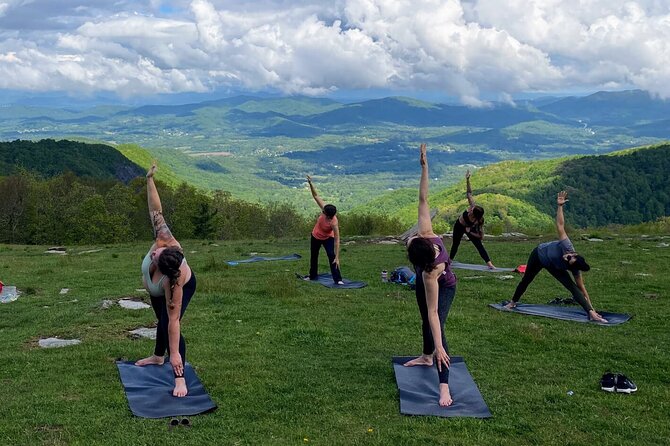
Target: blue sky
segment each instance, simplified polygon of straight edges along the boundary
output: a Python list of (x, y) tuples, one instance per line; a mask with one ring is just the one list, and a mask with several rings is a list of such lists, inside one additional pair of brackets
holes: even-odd
[(76, 97), (114, 96), (130, 101), (160, 97), (264, 92), (350, 98), (398, 94), (480, 106), (491, 100), (508, 101), (523, 96), (640, 88), (662, 98), (670, 97), (670, 0), (337, 0), (320, 2), (296, 0), (227, 1), (215, 0), (90, 0), (0, 0), (0, 91), (37, 95), (60, 92)]

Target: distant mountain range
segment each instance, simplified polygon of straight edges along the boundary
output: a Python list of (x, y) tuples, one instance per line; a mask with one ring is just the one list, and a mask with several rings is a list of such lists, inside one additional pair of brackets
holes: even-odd
[(327, 99), (302, 97), (270, 98), (243, 96), (179, 105), (148, 105), (137, 107), (105, 105), (82, 109), (10, 105), (0, 107), (0, 139), (7, 141), (48, 138), (100, 142), (126, 147), (124, 154), (142, 166), (148, 158), (156, 157), (171, 168), (175, 175), (203, 188), (227, 190), (241, 198), (264, 201), (288, 201), (308, 210), (302, 187), (306, 173), (314, 174), (324, 194), (345, 207), (359, 206), (391, 189), (397, 189), (416, 184), (416, 148), (419, 142), (428, 142), (434, 160), (431, 171), (447, 185), (458, 181), (467, 165), (474, 168), (505, 160), (549, 159), (568, 155), (605, 153), (625, 148), (657, 143), (670, 139), (670, 102), (653, 98), (641, 91), (601, 92), (585, 97), (543, 98), (511, 105), (499, 103), (480, 108), (431, 103), (400, 97), (344, 103)]

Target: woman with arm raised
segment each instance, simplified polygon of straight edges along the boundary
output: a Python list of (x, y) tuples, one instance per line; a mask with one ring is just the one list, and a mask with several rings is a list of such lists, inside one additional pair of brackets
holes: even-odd
[(418, 219), (418, 235), (409, 239), (407, 246), (408, 257), (416, 272), (416, 298), (422, 321), (423, 355), (408, 362), (404, 366), (432, 366), (436, 362), (439, 378), (439, 406), (450, 406), (452, 402), (448, 384), (450, 359), (448, 353), (448, 347), (443, 328), (456, 291), (456, 278), (450, 268), (451, 261), (441, 238), (433, 232), (428, 201), (428, 165), (425, 144), (421, 144), (420, 151), (421, 176), (419, 190)]
[(173, 236), (163, 217), (160, 199), (154, 181), (154, 175), (157, 169), (155, 161), (146, 175), (147, 181), (147, 194), (149, 214), (153, 227), (155, 240), (143, 261), (141, 269), (145, 288), (150, 294), (152, 307), (158, 320), (154, 354), (136, 362), (136, 366), (163, 365), (167, 351), (173, 369), (175, 381), (173, 397), (185, 397), (188, 392), (184, 375), (184, 365), (186, 361), (186, 350), (185, 341), (181, 333), (180, 321), (196, 289), (196, 278), (186, 261), (180, 244)]

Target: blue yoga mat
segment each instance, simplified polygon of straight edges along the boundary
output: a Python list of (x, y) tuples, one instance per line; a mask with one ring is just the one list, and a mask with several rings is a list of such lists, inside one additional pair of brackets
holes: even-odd
[(494, 269), (490, 269), (487, 265), (471, 264), (466, 264), (454, 261), (451, 264), (451, 268), (471, 270), (485, 272), (514, 272), (516, 268), (500, 267), (495, 267)]
[(331, 273), (325, 273), (319, 274), (315, 280), (305, 280), (306, 276), (302, 276), (296, 273), (296, 275), (299, 279), (304, 280), (311, 283), (318, 283), (324, 286), (329, 288), (346, 289), (353, 289), (367, 287), (367, 283), (360, 281), (351, 281), (345, 278), (342, 279), (343, 284), (338, 284), (334, 282)]
[(445, 417), (464, 417), (487, 418), (492, 416), (476, 384), (470, 374), (462, 357), (452, 356), (450, 362), (449, 387), (453, 402), (451, 406), (443, 407), (439, 406), (439, 380), (436, 366), (429, 367), (423, 366), (406, 367), (402, 364), (415, 357), (396, 357), (392, 359), (400, 400), (400, 413), (408, 415), (427, 415)]
[(511, 310), (506, 309), (503, 304), (489, 304), (489, 306), (495, 309), (508, 312), (547, 317), (557, 319), (585, 323), (589, 323), (606, 326), (610, 326), (622, 324), (631, 319), (631, 315), (598, 311), (598, 313), (603, 317), (608, 320), (608, 323), (601, 323), (589, 320), (588, 316), (582, 307), (559, 306), (555, 305), (529, 304), (525, 304), (519, 303), (517, 307)]
[(188, 390), (187, 396), (180, 398), (174, 397), (172, 393), (174, 386), (174, 376), (172, 367), (168, 361), (162, 365), (135, 366), (133, 362), (124, 362), (118, 361), (117, 365), (131, 411), (136, 416), (146, 418), (160, 418), (195, 415), (215, 410), (217, 407), (207, 393), (190, 364), (186, 363), (184, 369), (184, 373)]
[(266, 261), (289, 260), (295, 260), (303, 258), (298, 254), (293, 254), (280, 257), (267, 257), (257, 256), (248, 258), (248, 259), (229, 261), (226, 262), (228, 265), (235, 266), (239, 264)]

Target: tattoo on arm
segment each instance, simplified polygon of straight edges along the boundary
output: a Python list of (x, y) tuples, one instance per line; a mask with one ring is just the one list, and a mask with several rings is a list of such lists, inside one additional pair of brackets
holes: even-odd
[(158, 211), (154, 211), (152, 214), (152, 222), (154, 233), (154, 238), (157, 239), (165, 240), (165, 241), (173, 239), (173, 236), (162, 214), (162, 212)]

